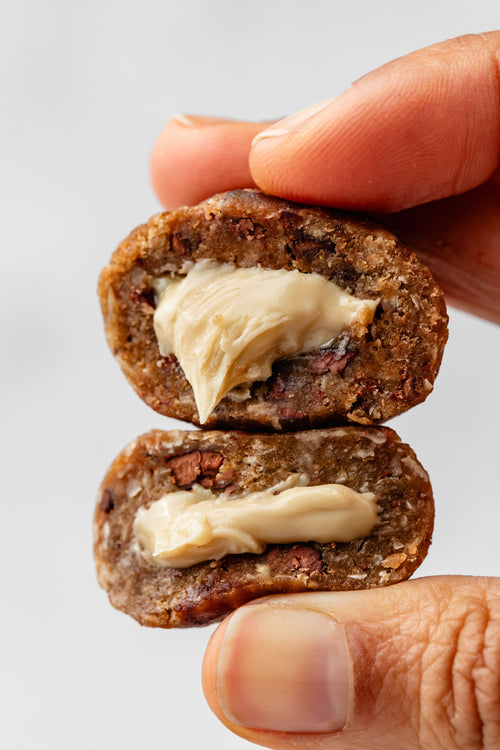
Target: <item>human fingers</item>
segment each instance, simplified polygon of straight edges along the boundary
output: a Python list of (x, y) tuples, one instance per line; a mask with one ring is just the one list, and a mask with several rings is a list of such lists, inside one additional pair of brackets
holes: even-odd
[(271, 125), (182, 115), (168, 122), (154, 146), (151, 161), (152, 184), (165, 207), (194, 202), (225, 189), (257, 185), (267, 192), (294, 200), (379, 212), (392, 212), (470, 190), (489, 178), (498, 164), (500, 136), (500, 107), (498, 85), (500, 70), (500, 31), (453, 39), (412, 53), (389, 63), (361, 78), (340, 97), (309, 108)]
[(500, 182), (492, 178), (479, 187), (464, 194), (436, 201), (383, 217), (383, 221), (399, 237), (416, 251), (419, 256), (430, 269), (445, 293), (449, 303), (500, 325)]
[(191, 115), (178, 115), (167, 122), (153, 147), (150, 164), (153, 187), (163, 205), (168, 209), (183, 205), (193, 205), (215, 193), (242, 187), (255, 187), (250, 171), (248, 156), (253, 137), (270, 123), (254, 123)]
[(254, 140), (249, 157), (252, 176), (258, 186), (266, 192), (297, 201), (379, 212), (392, 212), (468, 191), (487, 180), (498, 166), (500, 135), (500, 101), (498, 83), (500, 72), (500, 31), (450, 40), (412, 53), (396, 60), (363, 77), (340, 97), (304, 110), (259, 133)]
[(203, 672), (204, 691), (211, 708), (229, 729), (255, 743), (272, 748), (307, 748), (311, 746), (339, 750), (400, 750), (485, 750), (500, 747), (500, 579), (477, 579), (462, 577), (442, 577), (416, 580), (383, 589), (356, 592), (303, 594), (263, 599), (240, 608), (217, 629), (207, 649)]

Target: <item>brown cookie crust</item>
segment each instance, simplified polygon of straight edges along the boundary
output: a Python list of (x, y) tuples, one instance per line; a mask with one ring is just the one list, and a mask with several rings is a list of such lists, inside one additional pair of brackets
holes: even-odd
[[(424, 559), (431, 540), (434, 515), (432, 491), (427, 475), (412, 451), (389, 427), (347, 427), (275, 435), (208, 431), (152, 431), (128, 445), (112, 464), (101, 485), (94, 519), (96, 563), (99, 583), (108, 593), (111, 603), (145, 625), (161, 627), (184, 627), (214, 622), (248, 600), (273, 593), (331, 590), (350, 590), (384, 586), (407, 579)], [(220, 560), (201, 563), (185, 569), (164, 568), (140, 547), (132, 528), (137, 509), (148, 506), (166, 492), (189, 488), (195, 482), (231, 497), (268, 488), (296, 473), (307, 473), (310, 485), (338, 482), (359, 491), (375, 492), (381, 512), (370, 536), (347, 543), (319, 544), (315, 542), (268, 546), (262, 554), (228, 555)]]
[(108, 342), (129, 381), (142, 399), (161, 414), (200, 424), (193, 393), (175, 356), (160, 357), (153, 327), (155, 300), (153, 283), (159, 276), (184, 274), (187, 262), (208, 258), (245, 267), (259, 266), (275, 269), (297, 269), (303, 273), (317, 272), (358, 298), (381, 300), (368, 334), (362, 340), (353, 335), (341, 335), (330, 348), (277, 361), (269, 380), (252, 384), (250, 398), (240, 402), (227, 397), (220, 402), (204, 426), (277, 431), (346, 423), (375, 424), (386, 420), (423, 401), (432, 389), (447, 338), (447, 315), (443, 296), (431, 275), (411, 251), (375, 222), (337, 211), (293, 204), (250, 189), (215, 196), (195, 207), (186, 207), (153, 216), (148, 223), (137, 228), (118, 248), (100, 277), (99, 292)]

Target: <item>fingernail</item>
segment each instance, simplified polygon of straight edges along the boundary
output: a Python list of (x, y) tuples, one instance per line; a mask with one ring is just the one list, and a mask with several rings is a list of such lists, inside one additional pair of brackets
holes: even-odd
[(336, 622), (328, 615), (318, 611), (256, 604), (244, 607), (233, 615), (225, 633), (219, 652), (216, 680), (217, 697), (222, 710), (231, 721), (248, 728), (274, 731), (327, 733), (343, 729), (348, 717), (352, 679), (352, 662), (344, 626)]
[(333, 100), (330, 99), (317, 104), (302, 110), (289, 117), (281, 120), (257, 134), (252, 141), (252, 146), (258, 142), (267, 138), (278, 137), (282, 137), (301, 130), (305, 124), (329, 105)]
[(219, 124), (227, 121), (227, 119), (214, 116), (204, 115), (189, 115), (181, 113), (178, 113), (171, 116), (168, 122), (174, 122), (185, 127), (202, 127), (208, 125)]

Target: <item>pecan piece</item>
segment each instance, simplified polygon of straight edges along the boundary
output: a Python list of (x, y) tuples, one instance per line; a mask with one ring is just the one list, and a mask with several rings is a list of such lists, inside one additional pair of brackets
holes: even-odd
[(217, 452), (196, 450), (185, 454), (168, 459), (167, 463), (173, 475), (173, 479), (176, 484), (181, 487), (190, 487), (198, 480), (202, 486), (207, 487), (213, 486), (219, 468), (223, 462), (223, 455)]
[(179, 487), (190, 487), (196, 480), (200, 473), (201, 455), (200, 451), (196, 450), (186, 454), (174, 457), (168, 460), (167, 463), (173, 475), (173, 480)]

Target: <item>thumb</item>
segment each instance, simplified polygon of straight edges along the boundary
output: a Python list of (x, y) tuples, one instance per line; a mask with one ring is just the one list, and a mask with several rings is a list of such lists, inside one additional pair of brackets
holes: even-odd
[(249, 159), (252, 176), (257, 185), (266, 192), (302, 202), (381, 212), (392, 212), (467, 191), (489, 179), (498, 166), (500, 105), (498, 91), (500, 64), (500, 31), (453, 39), (412, 53), (389, 63), (360, 79), (340, 97), (306, 109), (261, 131), (254, 139)]
[(477, 579), (462, 577), (427, 578), (363, 592), (313, 593), (266, 598), (239, 609), (217, 629), (207, 649), (203, 672), (205, 694), (212, 709), (232, 731), (258, 744), (274, 748), (300, 748), (313, 747), (344, 749), (472, 749), (500, 747), (500, 579)]

